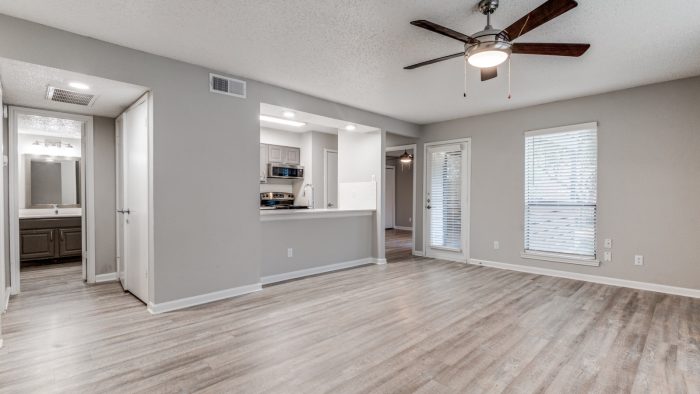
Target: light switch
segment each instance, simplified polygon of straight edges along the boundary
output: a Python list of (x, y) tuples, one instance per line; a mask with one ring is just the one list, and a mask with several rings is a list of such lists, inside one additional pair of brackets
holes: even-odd
[(500, 245), (499, 241), (493, 241), (493, 249), (496, 250), (500, 249)]
[(293, 248), (288, 248), (287, 251), (287, 255), (289, 258), (293, 257)]
[(612, 239), (608, 238), (604, 240), (604, 247), (608, 249), (610, 249), (612, 246)]
[(605, 251), (604, 254), (603, 260), (607, 262), (610, 262), (611, 260), (611, 252), (609, 251)]

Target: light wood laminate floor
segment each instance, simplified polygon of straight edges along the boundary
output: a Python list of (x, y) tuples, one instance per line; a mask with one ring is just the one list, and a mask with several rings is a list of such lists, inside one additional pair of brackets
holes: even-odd
[(411, 258), (412, 254), (412, 233), (411, 231), (395, 229), (385, 229), (385, 255), (388, 262), (399, 261), (407, 258)]
[(154, 316), (149, 314), (143, 304), (121, 290), (117, 282), (90, 286), (80, 283), (80, 266), (56, 267), (56, 271), (31, 270), (23, 272), (24, 293), (12, 299), (8, 313), (3, 318), (5, 346), (0, 351), (0, 392), (201, 392), (346, 393), (385, 392), (456, 393), (486, 392), (617, 393), (700, 393), (700, 300), (682, 297), (421, 258), (408, 258), (391, 264), (366, 266), (266, 287), (263, 291), (190, 309)]

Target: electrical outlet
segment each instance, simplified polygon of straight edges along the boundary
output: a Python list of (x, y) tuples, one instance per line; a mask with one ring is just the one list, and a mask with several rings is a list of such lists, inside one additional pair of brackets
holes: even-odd
[(287, 251), (287, 257), (289, 257), (289, 258), (293, 257), (293, 248), (288, 248)]
[(611, 252), (609, 251), (605, 251), (604, 253), (603, 260), (607, 262), (610, 262), (611, 260)]
[(409, 217), (408, 219), (410, 224), (412, 221), (412, 217)]
[(604, 247), (608, 249), (612, 248), (612, 239), (609, 238), (604, 240)]
[(641, 255), (635, 255), (634, 258), (634, 265), (641, 266), (644, 264), (643, 256)]
[(496, 250), (500, 249), (500, 245), (499, 241), (493, 241), (493, 248)]

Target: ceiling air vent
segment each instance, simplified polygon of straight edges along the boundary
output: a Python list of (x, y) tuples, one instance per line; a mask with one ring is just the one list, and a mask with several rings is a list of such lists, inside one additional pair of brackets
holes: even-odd
[(215, 93), (224, 94), (241, 98), (246, 98), (246, 82), (241, 80), (235, 79), (214, 74), (210, 74), (209, 82), (210, 86), (210, 91)]
[(77, 92), (59, 88), (48, 86), (47, 90), (46, 99), (57, 102), (72, 104), (84, 106), (90, 106), (93, 104), (96, 97), (96, 95)]

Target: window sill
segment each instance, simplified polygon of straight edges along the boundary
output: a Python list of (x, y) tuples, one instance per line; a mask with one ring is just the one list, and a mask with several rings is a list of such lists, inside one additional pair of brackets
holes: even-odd
[(596, 267), (600, 266), (600, 261), (596, 259), (574, 258), (568, 256), (557, 254), (549, 253), (521, 252), (521, 257), (526, 259), (530, 259), (554, 262), (572, 264), (590, 266)]

